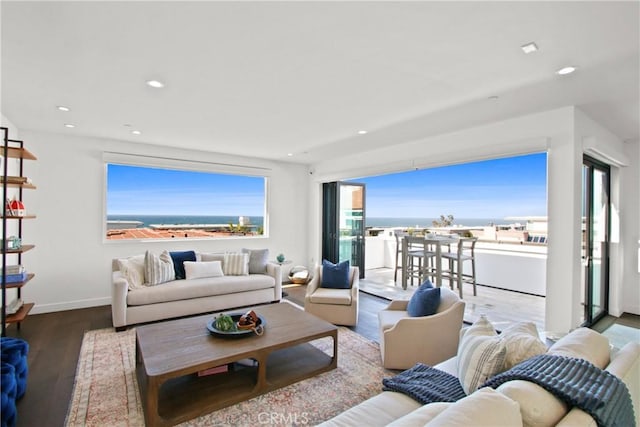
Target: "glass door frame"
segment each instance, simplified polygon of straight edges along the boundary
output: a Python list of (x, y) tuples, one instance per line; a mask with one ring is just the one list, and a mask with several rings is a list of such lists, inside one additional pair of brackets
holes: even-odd
[[(610, 191), (611, 175), (610, 166), (587, 155), (583, 155), (583, 171), (586, 175), (583, 180), (583, 187), (582, 192), (584, 213), (584, 231), (585, 235), (583, 241), (586, 245), (583, 252), (584, 278), (584, 321), (582, 326), (590, 326), (608, 314), (609, 296), (609, 253), (611, 222), (611, 214)], [(603, 173), (606, 181), (602, 189), (606, 198), (604, 206), (605, 213), (604, 242), (600, 256), (601, 262), (600, 283), (594, 283), (594, 265), (593, 256), (595, 247), (594, 236), (594, 196), (595, 171)], [(593, 311), (594, 303), (594, 285), (601, 285), (603, 299), (602, 310), (594, 315)]]
[(358, 266), (360, 278), (364, 278), (365, 268), (365, 231), (364, 224), (366, 216), (366, 185), (361, 183), (335, 181), (336, 182), (323, 183), (322, 196), (323, 194), (322, 207), (322, 258), (335, 263), (345, 259), (340, 252), (342, 237), (341, 222), (344, 207), (341, 202), (342, 188), (347, 187), (360, 187), (362, 195), (362, 217), (359, 230), (351, 228), (351, 232), (356, 231), (356, 233), (348, 236), (353, 241), (351, 251), (349, 258), (351, 266)]

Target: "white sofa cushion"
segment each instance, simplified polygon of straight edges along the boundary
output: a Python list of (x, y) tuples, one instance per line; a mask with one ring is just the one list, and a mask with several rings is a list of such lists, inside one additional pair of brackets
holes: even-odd
[(319, 304), (346, 305), (347, 306), (351, 305), (351, 289), (320, 288), (315, 290), (310, 296), (310, 300), (312, 303)]
[(335, 417), (319, 425), (319, 427), (351, 427), (355, 426), (380, 427), (385, 426), (421, 407), (420, 403), (408, 396), (397, 392), (385, 391), (341, 413)]
[(118, 262), (118, 268), (122, 274), (127, 279), (129, 290), (143, 288), (145, 281), (144, 272), (145, 274), (145, 255), (137, 255), (129, 258), (119, 259)]
[(485, 316), (481, 316), (476, 322), (467, 329), (460, 342), (457, 355), (458, 377), (465, 393), (471, 394), (489, 378), (503, 371), (504, 362), (506, 353), (505, 341), (500, 339), (493, 326)]
[(160, 286), (146, 287), (139, 289), (132, 290), (127, 293), (127, 305), (132, 306), (159, 303), (228, 294), (271, 288), (275, 286), (275, 280), (272, 276), (264, 275), (250, 275), (248, 276), (227, 276), (212, 278), (204, 278), (188, 280), (177, 280), (165, 283)]
[(506, 347), (506, 353), (504, 370), (507, 370), (520, 363), (534, 356), (546, 353), (547, 347), (540, 339), (535, 324), (531, 322), (519, 322), (510, 325), (501, 332), (500, 338), (505, 341)]
[(425, 425), (431, 427), (467, 427), (471, 426), (478, 427), (523, 427), (520, 411), (519, 404), (500, 393), (490, 388), (483, 388), (449, 406)]
[(553, 426), (559, 422), (569, 409), (566, 404), (552, 394), (536, 384), (528, 381), (520, 380), (513, 380), (505, 383), (498, 387), (497, 391), (519, 403), (521, 415), (524, 426), (538, 427)]
[(161, 284), (175, 279), (175, 271), (172, 259), (168, 251), (164, 250), (158, 256), (150, 251), (146, 251), (145, 256), (145, 280), (146, 284), (151, 286)]
[(387, 427), (421, 427), (426, 425), (446, 409), (455, 403), (449, 402), (436, 402), (425, 405), (387, 425)]
[(212, 277), (219, 277), (224, 276), (222, 269), (221, 262), (219, 261), (199, 262), (185, 261), (184, 266), (186, 278), (187, 280), (192, 279)]
[(597, 332), (587, 328), (582, 327), (575, 330), (559, 340), (549, 348), (548, 354), (552, 354), (584, 359), (587, 360), (599, 368), (603, 369), (610, 363), (610, 348), (608, 339)]
[(248, 266), (249, 254), (245, 253), (226, 253), (224, 257), (223, 269), (224, 275), (248, 275), (249, 273)]

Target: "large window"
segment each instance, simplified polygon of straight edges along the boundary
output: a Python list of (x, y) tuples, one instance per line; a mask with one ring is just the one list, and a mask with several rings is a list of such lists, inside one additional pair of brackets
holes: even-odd
[(266, 176), (248, 176), (197, 171), (107, 163), (106, 194), (106, 236), (107, 240), (140, 239), (213, 238), (225, 238), (233, 236), (262, 236), (266, 234)]

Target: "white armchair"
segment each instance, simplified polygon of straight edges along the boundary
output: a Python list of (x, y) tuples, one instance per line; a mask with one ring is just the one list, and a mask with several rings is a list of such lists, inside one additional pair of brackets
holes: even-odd
[(306, 311), (334, 324), (354, 326), (357, 324), (358, 316), (359, 284), (359, 267), (350, 267), (349, 275), (350, 285), (350, 289), (341, 289), (323, 288), (319, 285), (322, 283), (322, 266), (316, 266), (316, 273), (307, 286), (304, 305)]
[(383, 365), (386, 369), (407, 369), (413, 366), (418, 362), (433, 366), (456, 355), (459, 341), (460, 331), (462, 327), (465, 304), (452, 290), (441, 287), (441, 300), (435, 315), (422, 317), (410, 317), (407, 312), (408, 300), (394, 300), (384, 309), (379, 312), (380, 347)]

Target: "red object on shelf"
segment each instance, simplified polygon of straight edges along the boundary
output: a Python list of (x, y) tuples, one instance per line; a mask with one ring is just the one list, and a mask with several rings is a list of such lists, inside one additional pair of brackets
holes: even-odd
[(24, 204), (19, 200), (13, 199), (8, 203), (10, 211), (11, 211), (12, 215), (17, 216), (22, 216), (26, 215), (26, 210)]
[(199, 377), (221, 373), (228, 372), (229, 369), (228, 365), (221, 365), (219, 366), (199, 371), (198, 374)]

